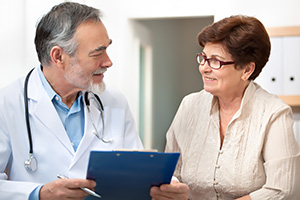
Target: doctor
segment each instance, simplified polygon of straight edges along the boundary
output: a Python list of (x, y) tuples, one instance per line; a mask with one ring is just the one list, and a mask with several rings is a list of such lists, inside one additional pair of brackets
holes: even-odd
[[(75, 3), (68, 2), (57, 5), (41, 19), (37, 27), (35, 41), (36, 49), (41, 66), (37, 67), (25, 78), (19, 79), (11, 85), (1, 90), (0, 97), (0, 199), (20, 200), (29, 199), (84, 199), (88, 194), (79, 188), (82, 187), (93, 189), (96, 185), (95, 181), (85, 179), (90, 150), (110, 150), (120, 148), (142, 149), (143, 147), (135, 128), (134, 121), (125, 98), (118, 92), (105, 87), (103, 80), (104, 72), (111, 67), (112, 63), (106, 51), (112, 41), (109, 37), (100, 17), (100, 11), (91, 7)], [(67, 175), (70, 179), (57, 179), (57, 174)], [(26, 124), (26, 103), (28, 107), (28, 124)]]

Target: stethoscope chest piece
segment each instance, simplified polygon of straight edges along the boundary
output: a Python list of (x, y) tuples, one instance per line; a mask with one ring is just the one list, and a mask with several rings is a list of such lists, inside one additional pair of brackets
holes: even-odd
[(30, 157), (29, 159), (25, 161), (24, 165), (26, 170), (30, 172), (34, 172), (36, 171), (38, 167), (36, 158), (31, 154), (30, 153)]

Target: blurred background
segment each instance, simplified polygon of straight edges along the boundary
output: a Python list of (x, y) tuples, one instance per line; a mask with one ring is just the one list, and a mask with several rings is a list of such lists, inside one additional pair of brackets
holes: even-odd
[[(114, 65), (105, 74), (105, 80), (107, 84), (120, 90), (126, 96), (136, 122), (137, 127), (146, 149), (153, 148), (163, 152), (165, 144), (165, 135), (183, 97), (190, 93), (200, 91), (203, 87), (201, 78), (195, 58), (196, 53), (202, 51), (197, 42), (197, 34), (206, 26), (225, 17), (232, 15), (241, 14), (257, 17), (267, 28), (280, 27), (300, 27), (300, 1), (296, 0), (254, 0), (250, 1), (240, 0), (213, 0), (209, 1), (199, 0), (117, 0), (80, 0), (72, 2), (83, 3), (100, 9), (104, 15), (103, 21), (113, 42), (109, 48), (108, 53)], [(34, 46), (34, 38), (36, 25), (39, 19), (55, 5), (65, 1), (59, 0), (2, 0), (0, 8), (0, 57), (1, 61), (0, 68), (0, 87), (3, 87), (21, 76), (25, 76), (30, 69), (39, 65)], [(286, 93), (282, 90), (272, 90), (275, 86), (268, 84), (267, 76), (268, 72), (264, 72), (258, 82), (268, 90), (279, 95), (292, 95), (296, 103), (292, 105), (294, 113), (295, 124), (294, 128), (297, 140), (300, 141), (300, 81), (300, 62), (293, 62), (293, 67), (290, 71), (294, 73), (293, 81), (295, 89), (291, 92)], [(296, 41), (296, 57), (300, 59), (300, 33)], [(277, 74), (281, 74), (280, 69)]]

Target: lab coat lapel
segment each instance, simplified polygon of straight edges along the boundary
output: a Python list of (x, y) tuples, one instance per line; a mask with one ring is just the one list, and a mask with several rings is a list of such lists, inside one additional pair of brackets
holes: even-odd
[(90, 100), (90, 114), (87, 108), (87, 106), (86, 105), (84, 109), (85, 117), (85, 129), (83, 137), (79, 145), (72, 163), (70, 167), (72, 167), (79, 159), (83, 154), (88, 156), (91, 149), (91, 144), (94, 140), (98, 140), (94, 133), (94, 128), (92, 122), (94, 123), (97, 128), (98, 131), (103, 129), (102, 128), (101, 117), (101, 112), (97, 106), (95, 100)]
[(35, 69), (32, 74), (29, 80), (28, 85), (28, 98), (30, 99), (29, 104), (29, 113), (39, 119), (41, 123), (43, 123), (47, 129), (55, 135), (70, 153), (74, 154), (74, 151), (67, 134), (59, 117), (48, 95), (44, 89), (40, 80), (39, 75), (37, 69)]

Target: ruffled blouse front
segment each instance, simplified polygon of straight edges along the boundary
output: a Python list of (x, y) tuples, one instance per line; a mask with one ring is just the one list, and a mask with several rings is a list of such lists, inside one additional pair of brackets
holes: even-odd
[(252, 200), (259, 199), (279, 199), (300, 200), (299, 190), (300, 186), (300, 153), (299, 146), (294, 137), (292, 113), (291, 108), (274, 95), (268, 93), (255, 83), (251, 81), (245, 92), (240, 108), (234, 116), (228, 125), (223, 144), (220, 150), (219, 116), (218, 99), (205, 91), (191, 94), (184, 98), (170, 127), (167, 134), (167, 139), (166, 152), (180, 152), (181, 155), (174, 175), (181, 181), (189, 185), (190, 189), (190, 199), (212, 200), (215, 199), (221, 200), (234, 199), (249, 194)]

